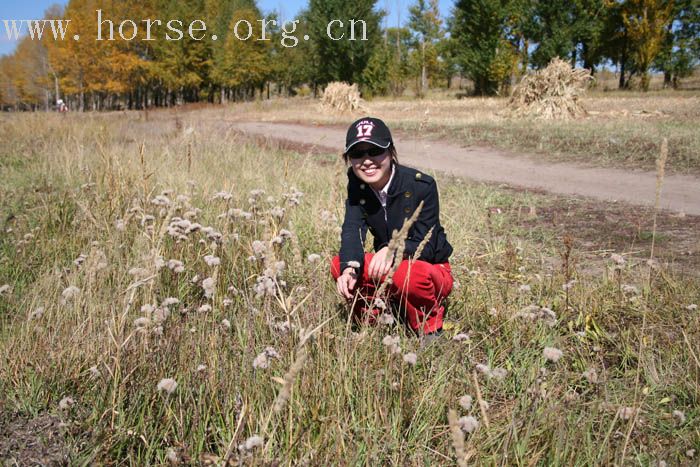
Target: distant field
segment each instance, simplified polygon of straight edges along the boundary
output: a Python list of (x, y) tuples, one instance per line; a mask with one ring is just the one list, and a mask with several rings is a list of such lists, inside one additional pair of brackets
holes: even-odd
[[(440, 94), (422, 100), (410, 99), (377, 99), (365, 103), (366, 108), (355, 115), (370, 114), (383, 118), (390, 126), (412, 135), (420, 134), (430, 138), (446, 138), (469, 145), (488, 145), (513, 151), (534, 154), (546, 160), (571, 160), (598, 166), (640, 168), (653, 170), (661, 139), (665, 137), (669, 140), (670, 155), (668, 162), (669, 170), (676, 173), (700, 174), (700, 98), (700, 91), (672, 91), (668, 90), (648, 93), (620, 92), (594, 92), (581, 101), (590, 114), (587, 118), (563, 122), (506, 118), (499, 115), (507, 106), (506, 98), (472, 98), (456, 99), (453, 94)], [(263, 119), (274, 121), (299, 121), (346, 125), (351, 116), (330, 114), (319, 109), (315, 100), (303, 98), (256, 102), (235, 105), (223, 114), (226, 118)]]
[[(477, 419), (479, 428), (463, 435), (469, 464), (552, 465), (693, 464), (700, 455), (700, 311), (700, 283), (697, 276), (698, 219), (664, 214), (659, 218), (653, 262), (647, 264), (654, 232), (651, 210), (547, 196), (439, 177), (443, 223), (456, 252), (451, 260), (458, 285), (452, 295), (446, 338), (425, 350), (399, 326), (353, 329), (329, 278), (328, 262), (337, 251), (346, 179), (338, 154), (299, 154), (274, 145), (252, 145), (226, 129), (225, 119), (301, 119), (347, 125), (348, 116), (326, 116), (304, 99), (200, 109), (135, 113), (3, 116), (0, 131), (0, 287), (0, 355), (0, 430), (0, 463), (29, 462), (36, 458), (72, 464), (189, 464), (442, 465), (455, 463), (455, 442), (448, 423), (448, 410)], [(583, 159), (583, 148), (590, 147), (588, 163), (652, 166), (659, 137), (669, 137), (673, 170), (696, 171), (698, 98), (663, 95), (649, 99), (592, 97), (585, 103), (598, 114), (571, 125), (504, 121), (495, 116), (504, 100), (371, 101), (368, 110), (407, 131), (421, 128), (458, 138), (547, 154), (570, 147), (565, 156)], [(400, 336), (401, 354), (390, 354), (381, 341), (387, 335)], [(615, 137), (625, 149), (624, 156), (601, 143)], [(546, 360), (545, 346), (562, 350), (558, 362)], [(418, 354), (415, 367), (402, 358), (410, 352)], [(642, 108), (668, 116), (639, 116)]]

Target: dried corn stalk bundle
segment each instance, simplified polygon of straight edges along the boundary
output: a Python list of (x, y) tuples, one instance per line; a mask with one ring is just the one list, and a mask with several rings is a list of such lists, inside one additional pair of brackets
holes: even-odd
[(323, 106), (342, 112), (354, 111), (360, 108), (361, 104), (360, 94), (356, 84), (350, 85), (344, 82), (332, 82), (327, 85), (321, 98), (321, 102)]
[(579, 102), (579, 97), (585, 92), (588, 82), (593, 79), (588, 69), (572, 68), (569, 63), (557, 57), (552, 60), (547, 67), (525, 77), (515, 88), (509, 102), (507, 114), (511, 116), (529, 116), (541, 119), (569, 119), (586, 115), (586, 111)]

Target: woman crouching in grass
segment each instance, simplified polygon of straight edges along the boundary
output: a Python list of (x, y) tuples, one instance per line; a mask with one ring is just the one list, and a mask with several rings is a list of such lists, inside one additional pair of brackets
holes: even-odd
[[(445, 301), (454, 284), (448, 259), (452, 252), (439, 218), (439, 205), (437, 185), (433, 178), (417, 170), (400, 165), (390, 131), (383, 121), (377, 118), (365, 117), (354, 122), (348, 129), (343, 157), (349, 168), (344, 222), (342, 228), (340, 254), (332, 259), (331, 272), (336, 281), (338, 293), (354, 304), (352, 312), (356, 321), (370, 324), (374, 323), (381, 312), (376, 305), (374, 295), (396, 261), (388, 247), (393, 231), (400, 230), (422, 201), (423, 205), (418, 217), (411, 227), (405, 240), (404, 254), (394, 273), (392, 283), (388, 290), (387, 313), (392, 309), (419, 336), (427, 336), (431, 340), (442, 332)], [(373, 234), (375, 254), (363, 252), (367, 229)], [(415, 258), (420, 245), (422, 249)], [(429, 235), (427, 242), (421, 243)]]

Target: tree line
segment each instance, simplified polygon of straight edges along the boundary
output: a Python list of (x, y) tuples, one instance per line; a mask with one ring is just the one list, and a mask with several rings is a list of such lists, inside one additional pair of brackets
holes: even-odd
[[(55, 5), (45, 12), (45, 19), (70, 19), (70, 31), (89, 37), (96, 29), (96, 10), (117, 26), (124, 20), (176, 18), (186, 24), (199, 20), (205, 22), (208, 36), (199, 41), (186, 34), (179, 40), (146, 40), (144, 28), (133, 29), (133, 40), (54, 40), (46, 33), (41, 41), (24, 36), (12, 54), (0, 57), (0, 105), (4, 110), (50, 109), (60, 97), (73, 109), (141, 109), (153, 106), (170, 106), (190, 102), (220, 103), (279, 95), (293, 95), (306, 90), (316, 93), (332, 80), (358, 83), (364, 96), (399, 95), (411, 87), (419, 97), (432, 87), (447, 87), (453, 76), (465, 76), (472, 82), (474, 95), (506, 94), (510, 86), (529, 70), (544, 67), (556, 56), (595, 72), (602, 66), (615, 66), (619, 71), (619, 88), (628, 88), (632, 77), (638, 77), (640, 89), (648, 90), (650, 71), (663, 72), (665, 85), (676, 87), (680, 79), (689, 76), (700, 61), (700, 0), (457, 0), (444, 21), (436, 0), (414, 0), (405, 25), (396, 28), (386, 24), (386, 14), (377, 7), (377, 0), (309, 0), (307, 7), (297, 15), (293, 35), (299, 39), (294, 47), (285, 46), (283, 24), (275, 13), (264, 15), (253, 0), (72, 0), (63, 8)], [(365, 40), (348, 40), (351, 19), (363, 21)], [(236, 24), (252, 23), (247, 40), (241, 40), (233, 34)], [(329, 22), (342, 20), (342, 27), (336, 23), (337, 35), (345, 33), (345, 39), (334, 40), (327, 36)], [(264, 33), (259, 26), (261, 20), (268, 22)]]

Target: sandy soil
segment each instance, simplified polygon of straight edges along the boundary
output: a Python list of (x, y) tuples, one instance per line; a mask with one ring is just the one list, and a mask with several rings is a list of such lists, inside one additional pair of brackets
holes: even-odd
[[(479, 181), (501, 183), (516, 187), (543, 190), (551, 193), (582, 196), (609, 201), (622, 201), (637, 205), (649, 206), (654, 204), (656, 181), (656, 174), (652, 172), (589, 167), (565, 163), (544, 163), (527, 154), (516, 154), (485, 147), (466, 147), (444, 141), (412, 137), (397, 131), (394, 137), (401, 162), (431, 172), (435, 171)], [(230, 122), (232, 129), (254, 136), (284, 140), (334, 152), (341, 152), (345, 139), (345, 129), (335, 126), (317, 126), (288, 123), (258, 122), (237, 122)], [(667, 175), (664, 180), (661, 201), (661, 208), (700, 216), (700, 178), (686, 175)]]

